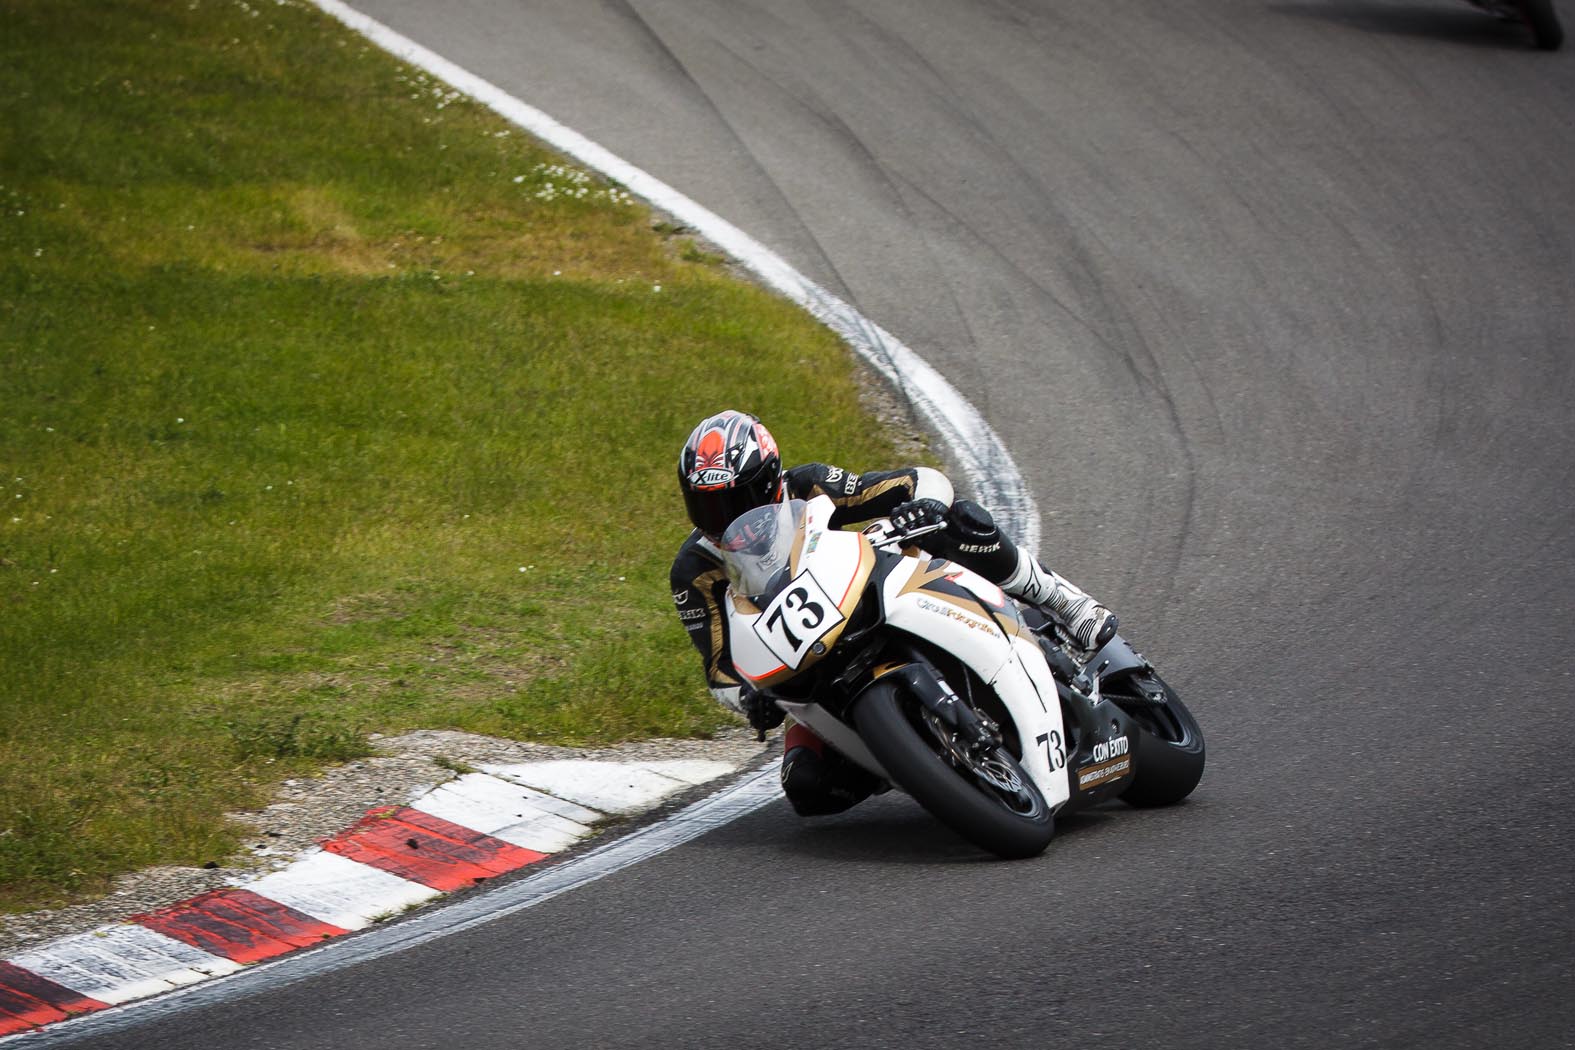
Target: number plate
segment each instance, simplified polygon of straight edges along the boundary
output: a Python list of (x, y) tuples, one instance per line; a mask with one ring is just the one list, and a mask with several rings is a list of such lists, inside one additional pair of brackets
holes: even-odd
[(810, 573), (806, 571), (793, 580), (766, 608), (755, 621), (754, 630), (763, 643), (790, 669), (797, 669), (816, 644), (845, 619), (837, 605), (826, 593)]

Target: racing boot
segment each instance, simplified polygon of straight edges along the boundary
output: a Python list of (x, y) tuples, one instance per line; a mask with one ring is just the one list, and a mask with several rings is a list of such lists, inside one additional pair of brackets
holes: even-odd
[(802, 725), (795, 724), (790, 727), (784, 737), (784, 754), (780, 777), (784, 793), (797, 814), (806, 817), (840, 813), (869, 797), (881, 784), (878, 778), (828, 748), (819, 737)]
[(1040, 565), (1035, 558), (1019, 548), (1017, 569), (1001, 585), (1002, 589), (1013, 597), (1040, 608), (1065, 626), (1069, 635), (1078, 646), (1087, 651), (1097, 650), (1112, 638), (1119, 627), (1116, 615), (1068, 581)]

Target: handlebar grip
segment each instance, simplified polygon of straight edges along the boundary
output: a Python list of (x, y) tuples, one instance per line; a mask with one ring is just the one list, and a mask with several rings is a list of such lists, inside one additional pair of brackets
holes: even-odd
[(915, 538), (944, 530), (948, 526), (943, 522), (916, 528), (906, 532), (890, 531), (890, 520), (882, 518), (860, 530), (878, 547), (890, 544), (904, 544)]
[(916, 528), (906, 532), (894, 534), (888, 537), (888, 542), (898, 542), (905, 543), (918, 537), (942, 531), (947, 527), (945, 522), (941, 522)]

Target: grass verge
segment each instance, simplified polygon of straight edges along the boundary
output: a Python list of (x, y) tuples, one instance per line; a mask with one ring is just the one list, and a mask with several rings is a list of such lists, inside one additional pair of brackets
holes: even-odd
[(892, 450), (859, 405), (846, 351), (795, 307), (745, 283), (621, 191), (575, 170), (493, 116), (296, 1), (0, 0), (0, 536), (0, 910), (18, 910), (102, 891), (114, 874), (155, 863), (198, 864), (230, 854), (241, 830), (223, 815), (261, 804), (281, 778), (368, 752), (366, 733), (443, 727), (565, 744), (711, 732), (726, 718), (702, 691), (697, 663), (671, 611), (665, 572), (685, 529), (672, 473), (677, 449), (693, 422), (721, 406), (745, 407), (767, 418), (786, 450), (863, 469), (892, 462)]

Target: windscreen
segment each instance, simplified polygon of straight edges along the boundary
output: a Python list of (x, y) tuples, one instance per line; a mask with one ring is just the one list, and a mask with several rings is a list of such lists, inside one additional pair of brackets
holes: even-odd
[(791, 555), (799, 526), (805, 515), (805, 502), (796, 499), (765, 505), (746, 512), (733, 521), (723, 533), (720, 545), (729, 582), (734, 591), (758, 603), (769, 599), (787, 582)]

